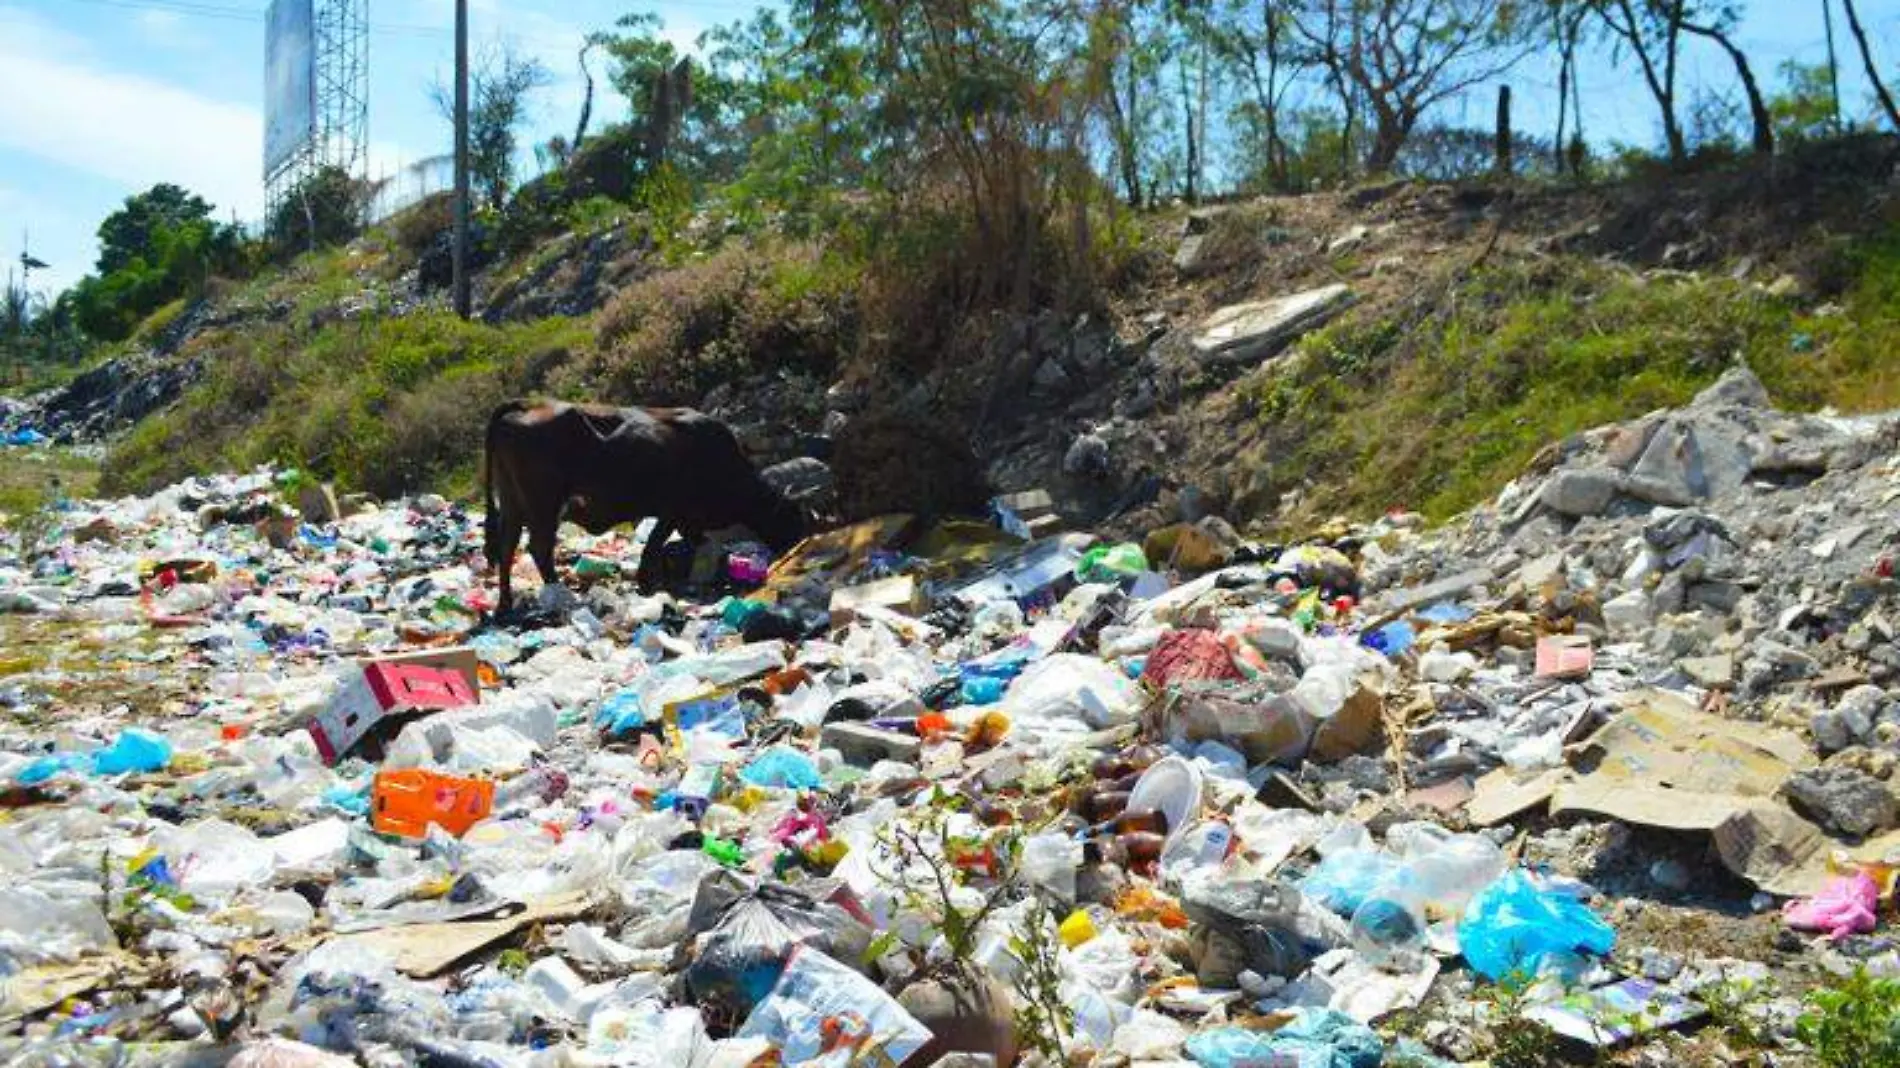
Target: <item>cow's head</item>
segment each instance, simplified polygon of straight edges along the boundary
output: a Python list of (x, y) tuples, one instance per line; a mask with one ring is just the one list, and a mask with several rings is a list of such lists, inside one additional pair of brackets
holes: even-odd
[(796, 545), (806, 537), (813, 527), (805, 508), (766, 486), (752, 519), (748, 524), (775, 554), (780, 554)]

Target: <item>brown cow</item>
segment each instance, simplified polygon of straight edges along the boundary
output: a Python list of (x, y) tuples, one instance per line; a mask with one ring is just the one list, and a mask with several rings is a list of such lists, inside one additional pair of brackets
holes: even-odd
[(514, 401), (497, 408), (487, 424), (484, 478), (486, 508), (484, 555), (500, 572), (500, 612), (512, 608), (511, 567), (525, 528), (530, 553), (545, 583), (557, 583), (554, 556), (557, 529), (563, 517), (593, 534), (650, 517), (657, 519), (636, 574), (643, 587), (651, 582), (664, 544), (676, 529), (693, 545), (707, 532), (730, 526), (746, 526), (777, 553), (790, 548), (806, 535), (805, 515), (762, 480), (726, 424), (696, 411), (682, 408), (631, 408)]

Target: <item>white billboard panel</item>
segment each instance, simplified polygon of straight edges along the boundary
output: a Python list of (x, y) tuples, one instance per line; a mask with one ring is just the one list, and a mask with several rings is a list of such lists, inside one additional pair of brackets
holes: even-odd
[(316, 126), (316, 84), (314, 22), (314, 0), (272, 0), (268, 11), (266, 41), (266, 100), (265, 169), (267, 175), (297, 153), (314, 135)]

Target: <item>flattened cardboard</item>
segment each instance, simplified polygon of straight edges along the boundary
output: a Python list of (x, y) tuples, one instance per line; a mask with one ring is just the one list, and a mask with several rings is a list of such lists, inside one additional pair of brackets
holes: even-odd
[(429, 923), (390, 928), (345, 937), (345, 941), (388, 957), (398, 971), (413, 978), (429, 978), (440, 974), (464, 959), (536, 923), (551, 920), (571, 920), (584, 914), (592, 904), (588, 895), (583, 893), (564, 895), (524, 904), (518, 912), (498, 919), (463, 922)]
[(1502, 823), (1549, 802), (1557, 786), (1568, 779), (1570, 773), (1565, 769), (1551, 769), (1526, 777), (1508, 768), (1500, 768), (1480, 778), (1474, 785), (1474, 794), (1465, 811), (1472, 825), (1484, 827)]

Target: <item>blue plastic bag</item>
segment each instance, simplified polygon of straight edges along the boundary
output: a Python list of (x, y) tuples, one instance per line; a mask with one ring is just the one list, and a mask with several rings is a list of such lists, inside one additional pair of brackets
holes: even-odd
[(823, 781), (810, 757), (800, 751), (784, 746), (772, 746), (762, 752), (740, 772), (741, 780), (752, 786), (777, 789), (813, 790), (823, 787)]
[(86, 754), (68, 752), (43, 756), (31, 762), (15, 773), (14, 780), (24, 786), (36, 786), (68, 772), (80, 772), (90, 767), (90, 759)]
[(173, 754), (172, 744), (161, 735), (135, 728), (130, 728), (121, 732), (111, 746), (96, 751), (92, 756), (91, 769), (95, 775), (111, 775), (162, 770), (169, 765)]
[(1236, 1068), (1249, 1064), (1289, 1064), (1304, 1068), (1379, 1068), (1384, 1058), (1384, 1042), (1369, 1027), (1335, 1010), (1305, 1010), (1292, 1022), (1275, 1032), (1259, 1032), (1236, 1027), (1225, 1027), (1198, 1033), (1186, 1042), (1187, 1055), (1204, 1068)]
[(594, 718), (595, 724), (609, 735), (616, 736), (641, 728), (647, 721), (647, 717), (635, 691), (628, 689), (611, 696), (602, 703)]
[(1328, 857), (1298, 884), (1302, 892), (1343, 917), (1350, 917), (1376, 889), (1400, 876), (1401, 864), (1397, 858), (1375, 850), (1352, 849), (1336, 853)]
[(1609, 954), (1615, 943), (1615, 930), (1579, 900), (1540, 888), (1524, 871), (1514, 869), (1479, 892), (1469, 904), (1459, 928), (1460, 950), (1474, 970), (1493, 982), (1512, 974), (1535, 975), (1549, 958), (1583, 951), (1598, 955)]

